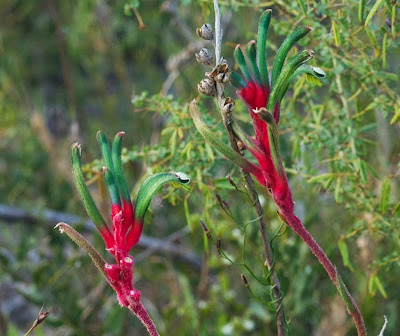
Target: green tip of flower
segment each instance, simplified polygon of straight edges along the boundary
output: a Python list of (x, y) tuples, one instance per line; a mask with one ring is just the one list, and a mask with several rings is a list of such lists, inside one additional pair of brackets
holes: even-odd
[(252, 78), (248, 68), (247, 65), (245, 58), (240, 45), (237, 45), (234, 52), (234, 57), (247, 82), (251, 82), (252, 80)]
[(250, 67), (256, 81), (259, 85), (263, 84), (260, 73), (257, 63), (257, 55), (256, 42), (253, 40), (247, 44), (246, 48), (246, 52)]
[(93, 221), (97, 228), (101, 231), (107, 228), (107, 226), (104, 220), (92, 198), (89, 191), (87, 187), (82, 173), (81, 166), (81, 145), (78, 143), (74, 143), (71, 148), (71, 156), (73, 175), (76, 185), (77, 190), (80, 196), (88, 214)]
[(267, 34), (272, 14), (272, 9), (266, 9), (261, 16), (259, 24), (257, 45), (258, 55), (259, 68), (263, 84), (267, 89), (269, 86), (269, 81), (268, 68), (266, 58), (266, 48)]
[(188, 184), (190, 182), (190, 178), (186, 174), (179, 172), (171, 172), (169, 173), (161, 173), (153, 175), (149, 177), (145, 180), (141, 186), (137, 196), (135, 207), (135, 218), (136, 218), (142, 221), (149, 206), (154, 196), (160, 188), (164, 185), (168, 183), (175, 182), (184, 185)]
[(114, 167), (115, 173), (115, 177), (122, 200), (123, 199), (130, 202), (130, 196), (128, 188), (125, 179), (123, 171), (121, 159), (122, 143), (122, 139), (126, 132), (118, 132), (114, 138), (112, 145), (112, 162)]

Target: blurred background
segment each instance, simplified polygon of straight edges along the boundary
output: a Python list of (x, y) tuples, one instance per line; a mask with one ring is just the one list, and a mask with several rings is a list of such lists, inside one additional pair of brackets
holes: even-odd
[[(139, 321), (125, 309), (119, 308), (114, 294), (83, 251), (53, 227), (60, 221), (65, 221), (84, 234), (107, 259), (104, 245), (85, 212), (73, 184), (69, 155), (70, 145), (78, 140), (83, 146), (84, 172), (97, 203), (106, 215), (110, 205), (102, 179), (100, 155), (95, 133), (102, 128), (110, 137), (122, 130), (126, 132), (123, 155), (125, 174), (134, 196), (141, 180), (151, 173), (174, 170), (185, 172), (193, 179), (189, 190), (167, 186), (158, 193), (146, 218), (143, 239), (131, 253), (135, 259), (135, 285), (142, 293), (143, 300), (162, 335), (275, 335), (276, 326), (270, 286), (259, 282), (251, 274), (263, 278), (263, 249), (255, 213), (238, 170), (209, 147), (197, 133), (188, 112), (188, 102), (198, 96), (197, 84), (209, 70), (195, 61), (194, 53), (204, 47), (213, 50), (212, 45), (196, 36), (195, 29), (207, 22), (214, 24), (212, 1), (190, 0), (175, 1), (135, 0), (117, 2), (102, 0), (59, 1), (43, 0), (31, 1), (3, 0), (0, 4), (0, 335), (22, 335), (29, 329), (42, 306), (51, 314), (35, 331), (36, 335), (140, 335), (145, 333)], [(236, 45), (256, 38), (259, 17), (264, 9), (271, 8), (273, 12), (267, 47), (269, 65), (284, 38), (298, 25), (308, 25), (314, 28), (289, 54), (306, 47), (316, 52), (310, 64), (322, 68), (327, 75), (320, 87), (299, 76), (283, 102), (280, 134), (281, 150), (296, 204), (296, 212), (337, 267), (360, 307), (371, 335), (379, 334), (386, 314), (389, 321), (385, 335), (396, 335), (400, 327), (400, 213), (399, 192), (400, 84), (399, 3), (395, 0), (368, 2), (364, 8), (356, 1), (304, 1), (220, 0), (224, 32), (222, 53), (232, 68), (236, 69), (232, 54)], [(332, 283), (303, 242), (289, 229), (282, 228), (268, 193), (257, 185), (257, 190), (265, 211), (270, 236), (274, 236), (275, 267), (284, 295), (283, 305), (291, 335), (355, 335), (355, 330)], [(205, 121), (226, 141), (221, 122), (211, 99), (201, 98), (201, 108)], [(251, 133), (250, 117), (230, 86), (226, 93), (236, 100), (235, 116)], [(220, 237), (222, 249), (235, 264), (221, 258), (211, 241), (207, 240), (200, 225), (200, 217), (207, 223), (214, 240)], [(246, 274), (252, 293), (242, 284), (240, 273)], [(225, 179), (228, 172), (238, 187), (238, 191)], [(216, 194), (229, 204), (222, 210)]]

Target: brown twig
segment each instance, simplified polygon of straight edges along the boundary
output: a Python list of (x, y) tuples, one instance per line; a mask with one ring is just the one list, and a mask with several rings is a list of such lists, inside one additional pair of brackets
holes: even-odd
[[(259, 201), (257, 193), (255, 190), (253, 180), (249, 173), (242, 170), (245, 181), (259, 219), (259, 225), (263, 243), (265, 256), (265, 264), (271, 273), (270, 276), (273, 284), (272, 288), (274, 299), (276, 312), (278, 336), (285, 336), (285, 319), (282, 301), (282, 296), (279, 279), (273, 268), (273, 255), (267, 230), (263, 210)], [(233, 150), (240, 154), (241, 154), (230, 120), (230, 110), (223, 107), (226, 102), (224, 92), (226, 83), (215, 81), (216, 93), (214, 97), (217, 101), (221, 114), (224, 126), (227, 132), (228, 137)], [(224, 62), (221, 57), (221, 48), (222, 32), (220, 24), (220, 14), (218, 4), (218, 0), (214, 0), (215, 20), (215, 43), (216, 67), (220, 66)]]
[(43, 307), (40, 310), (38, 315), (36, 319), (33, 323), (31, 327), (26, 333), (24, 336), (26, 336), (28, 335), (39, 325), (47, 318), (49, 314), (49, 310), (45, 311), (42, 311)]

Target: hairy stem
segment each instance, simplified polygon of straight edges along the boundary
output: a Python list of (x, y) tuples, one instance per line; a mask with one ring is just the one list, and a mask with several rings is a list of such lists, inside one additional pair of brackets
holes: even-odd
[(293, 212), (280, 209), (281, 212), (287, 223), (300, 237), (308, 246), (313, 253), (317, 258), (328, 274), (334, 284), (335, 284), (345, 303), (349, 313), (353, 319), (359, 336), (366, 336), (367, 334), (365, 325), (360, 311), (355, 301), (348, 290), (344, 285), (340, 278), (339, 273), (322, 249), (303, 225), (298, 217), (293, 214)]
[(159, 336), (159, 334), (155, 325), (153, 321), (149, 315), (147, 311), (141, 302), (133, 299), (129, 296), (128, 303), (129, 301), (128, 309), (130, 309), (140, 320), (146, 328), (150, 336)]

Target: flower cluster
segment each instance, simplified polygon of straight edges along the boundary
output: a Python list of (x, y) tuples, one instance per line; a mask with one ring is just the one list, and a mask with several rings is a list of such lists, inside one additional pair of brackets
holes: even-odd
[(138, 243), (143, 229), (144, 216), (155, 193), (166, 183), (175, 182), (182, 184), (189, 184), (189, 179), (185, 174), (173, 172), (156, 174), (149, 177), (144, 181), (140, 188), (134, 206), (131, 200), (130, 195), (125, 179), (122, 167), (121, 157), (122, 139), (124, 132), (120, 132), (115, 136), (111, 146), (104, 132), (99, 131), (97, 136), (104, 163), (103, 169), (105, 182), (111, 199), (111, 225), (107, 224), (94, 202), (85, 183), (81, 167), (81, 145), (77, 143), (73, 144), (71, 154), (73, 173), (77, 188), (87, 212), (103, 238), (107, 251), (115, 258), (115, 264), (106, 263), (93, 247), (78, 233), (65, 223), (61, 223), (57, 226), (87, 252), (106, 279), (116, 292), (120, 305), (130, 308), (143, 322), (151, 335), (158, 335), (155, 327), (140, 301), (140, 292), (133, 287), (133, 266), (134, 260), (129, 254), (130, 250)]
[(248, 108), (252, 119), (255, 133), (254, 138), (244, 134), (236, 124), (234, 127), (238, 137), (242, 140), (244, 145), (258, 161), (262, 174), (262, 178), (256, 177), (262, 185), (266, 185), (272, 194), (279, 208), (284, 207), (291, 211), (293, 210), (293, 204), (286, 176), (281, 163), (279, 154), (278, 131), (278, 125), (280, 117), (280, 107), (281, 101), (287, 91), (290, 84), (297, 75), (304, 74), (318, 78), (326, 77), (321, 69), (305, 65), (308, 60), (312, 58), (313, 52), (306, 50), (301, 51), (285, 64), (286, 58), (293, 45), (313, 29), (306, 26), (297, 28), (282, 44), (276, 56), (270, 78), (266, 58), (266, 49), (267, 33), (271, 17), (271, 10), (267, 10), (262, 15), (260, 21), (257, 42), (251, 40), (246, 47), (246, 53), (249, 67), (239, 44), (236, 48), (234, 54), (235, 59), (244, 76), (245, 80), (235, 73), (232, 74), (232, 83), (238, 88), (237, 95), (245, 104)]

